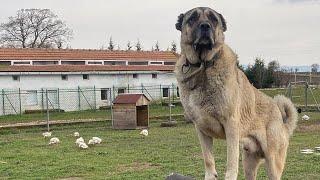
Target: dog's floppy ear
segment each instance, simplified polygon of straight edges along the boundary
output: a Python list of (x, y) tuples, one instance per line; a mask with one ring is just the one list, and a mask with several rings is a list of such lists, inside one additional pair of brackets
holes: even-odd
[(227, 29), (226, 22), (224, 18), (220, 13), (219, 16), (222, 24), (223, 30), (224, 33)]
[(175, 25), (177, 30), (181, 31), (182, 30), (182, 26), (184, 15), (185, 14), (181, 14), (178, 16), (178, 20), (176, 24)]

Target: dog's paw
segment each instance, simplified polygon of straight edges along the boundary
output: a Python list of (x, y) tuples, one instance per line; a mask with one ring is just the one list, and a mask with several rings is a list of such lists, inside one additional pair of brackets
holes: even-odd
[(205, 176), (205, 180), (217, 180), (218, 179), (218, 175), (217, 172), (206, 172)]

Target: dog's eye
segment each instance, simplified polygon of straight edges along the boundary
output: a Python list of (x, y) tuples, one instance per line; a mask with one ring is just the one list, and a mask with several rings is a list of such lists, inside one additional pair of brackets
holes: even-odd
[(188, 22), (190, 25), (194, 23), (198, 18), (198, 14), (199, 13), (195, 12), (189, 17)]
[(213, 13), (210, 13), (209, 16), (210, 21), (214, 24), (217, 24), (218, 23), (218, 19), (216, 17)]

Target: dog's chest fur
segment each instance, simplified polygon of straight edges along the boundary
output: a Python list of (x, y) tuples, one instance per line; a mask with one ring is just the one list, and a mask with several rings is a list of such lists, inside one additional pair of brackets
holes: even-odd
[(179, 70), (179, 63), (177, 63), (176, 74), (177, 74), (180, 92), (180, 98), (185, 110), (185, 115), (197, 125), (205, 129), (216, 136), (220, 137), (224, 135), (222, 124), (231, 117), (235, 113), (237, 97), (238, 97), (237, 90), (239, 88), (227, 88), (230, 87), (234, 87), (238, 83), (236, 77), (235, 63), (226, 61), (222, 56), (222, 59), (216, 60), (215, 65), (198, 74), (187, 82), (180, 81), (186, 74)]

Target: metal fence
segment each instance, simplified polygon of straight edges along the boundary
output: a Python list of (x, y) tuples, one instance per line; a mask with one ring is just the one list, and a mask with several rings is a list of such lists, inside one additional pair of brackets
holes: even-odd
[[(138, 86), (124, 86), (118, 87), (114, 86), (106, 88), (86, 87), (79, 87), (72, 89), (48, 88), (30, 90), (14, 89), (16, 90), (1, 89), (0, 98), (0, 125), (20, 123), (39, 123), (58, 121), (67, 121), (86, 120), (90, 121), (111, 119), (111, 108), (112, 102), (118, 94), (125, 93), (142, 93), (151, 100), (151, 107), (162, 106), (161, 108), (168, 108), (163, 112), (169, 112), (168, 105), (179, 100), (178, 87), (174, 84), (169, 85), (164, 85), (146, 86), (142, 85)], [(155, 116), (160, 114), (154, 113)]]

